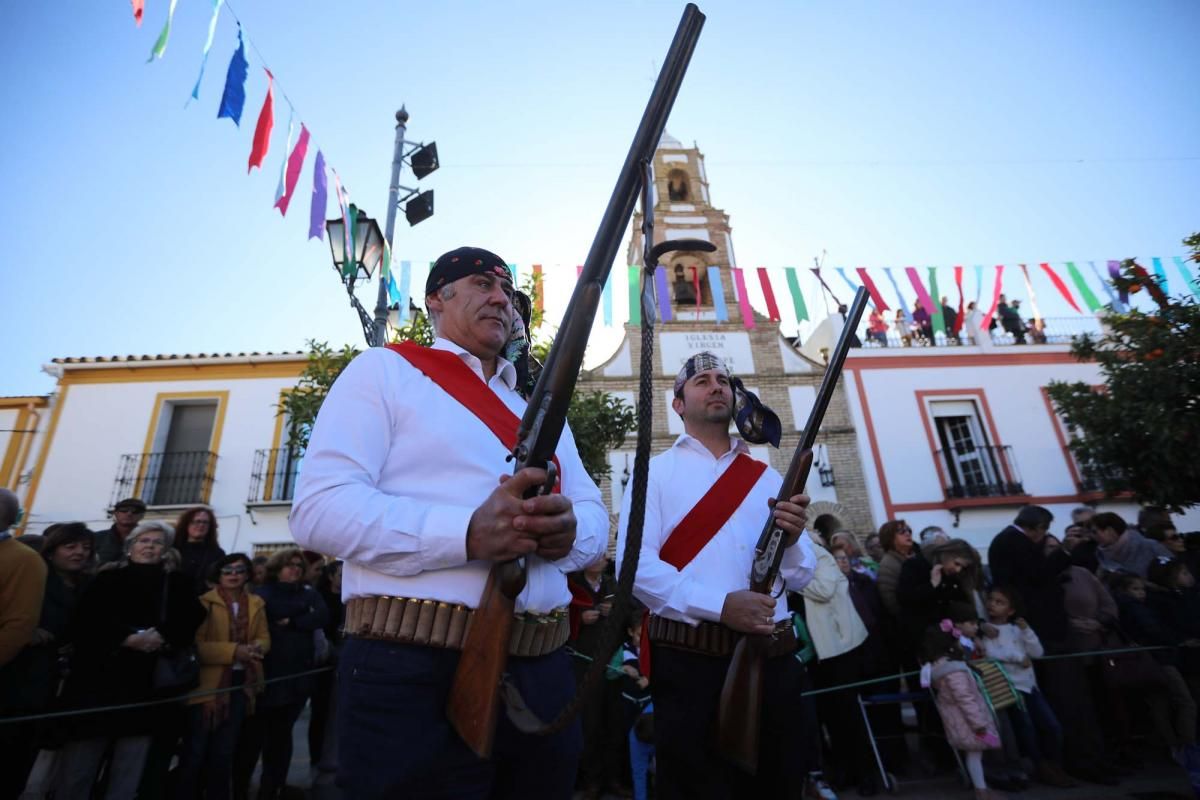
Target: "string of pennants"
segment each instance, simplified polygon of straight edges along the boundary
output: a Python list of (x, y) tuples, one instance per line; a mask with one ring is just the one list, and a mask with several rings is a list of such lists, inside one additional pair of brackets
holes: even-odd
[[(211, 0), (212, 9), (205, 41), (201, 51), (199, 72), (186, 104), (199, 100), (208, 59), (216, 36), (217, 24), (223, 8), (227, 9), (237, 26), (237, 45), (229, 62), (216, 115), (218, 119), (227, 118), (239, 129), (246, 101), (246, 87), (250, 71), (246, 48), (247, 41), (260, 62), (267, 81), (266, 93), (256, 121), (247, 170), (262, 169), (271, 150), (271, 139), (275, 124), (275, 94), (277, 89), (288, 107), (287, 133), (281, 155), (279, 177), (274, 197), (274, 206), (285, 218), (296, 194), (309, 149), (317, 150), (312, 162), (312, 182), (308, 238), (324, 239), (329, 174), (333, 176), (334, 194), (343, 222), (346, 252), (353, 252), (356, 208), (336, 169), (327, 163), (323, 150), (314, 145), (312, 135), (306, 123), (299, 119), (294, 106), (244, 27), (243, 23), (227, 0)], [(166, 52), (178, 0), (170, 0), (164, 24), (153, 46), (147, 64), (162, 59)], [(136, 27), (141, 27), (145, 13), (145, 0), (130, 0)], [(349, 258), (345, 269), (351, 274), (357, 267)], [(384, 269), (391, 261), (385, 242)]]
[[(1118, 312), (1129, 309), (1129, 295), (1115, 291), (1110, 279), (1120, 275), (1121, 260), (1108, 260), (1105, 265), (1107, 279), (1095, 262), (1061, 262), (1073, 290), (1049, 261), (1037, 264), (1066, 303), (1079, 314), (1092, 314), (1108, 305)], [(899, 311), (911, 323), (914, 309), (909, 306), (893, 268), (855, 268), (857, 284), (844, 267), (808, 269), (825, 293), (836, 302), (842, 302), (825, 277), (834, 272), (852, 294), (861, 286), (865, 286), (878, 313), (894, 309), (875, 282), (881, 271), (897, 298)], [(935, 330), (947, 331), (940, 298), (944, 296), (939, 289), (938, 267), (927, 267), (924, 280), (917, 267), (905, 267), (902, 274)], [(991, 291), (981, 327), (985, 330), (998, 311), (1006, 265), (997, 265), (990, 276), (982, 265), (973, 266), (976, 292), (973, 302), (979, 306), (989, 276)], [(398, 280), (395, 270), (387, 276), (390, 300), (399, 306), (401, 324), (408, 322), (412, 261), (399, 261)], [(672, 282), (665, 267), (659, 265), (654, 278), (658, 317), (666, 321), (691, 313), (672, 302)], [(783, 284), (798, 322), (810, 320), (809, 303), (801, 289), (802, 269), (785, 267)], [(776, 291), (778, 276), (771, 278), (772, 269), (761, 267), (754, 270), (769, 320), (779, 322), (782, 317)], [(741, 321), (748, 330), (755, 327), (746, 271), (734, 266), (730, 269)], [(716, 322), (730, 322), (721, 267), (709, 265), (706, 270)], [(641, 267), (627, 267), (629, 324), (640, 325), (642, 314), (640, 299)], [(960, 330), (965, 320), (965, 305), (969, 300), (962, 289), (966, 267), (954, 265), (952, 272), (957, 304), (955, 331)], [(610, 327), (614, 325), (614, 272), (605, 284), (601, 298), (603, 325)], [(1043, 318), (1027, 264), (1016, 264), (1036, 320)], [(1183, 257), (1171, 258), (1185, 287), (1200, 300), (1200, 283), (1190, 273)], [(1165, 292), (1171, 288), (1163, 258), (1151, 258), (1155, 279)], [(541, 265), (535, 264), (530, 269), (541, 311), (545, 273)], [(1109, 302), (1103, 304), (1087, 281), (1079, 264), (1086, 264)], [(691, 286), (699, 312), (702, 298), (700, 274), (693, 271)], [(517, 264), (508, 265), (516, 275)], [(583, 267), (576, 266), (577, 280)]]

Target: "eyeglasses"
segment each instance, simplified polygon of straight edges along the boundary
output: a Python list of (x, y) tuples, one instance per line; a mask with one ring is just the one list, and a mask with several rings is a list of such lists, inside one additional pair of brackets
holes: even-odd
[(221, 568), (220, 573), (223, 575), (243, 575), (247, 574), (246, 568), (242, 566), (238, 566), (236, 567), (227, 567)]
[(136, 545), (140, 545), (161, 548), (166, 546), (165, 541), (160, 539), (140, 538), (135, 543)]

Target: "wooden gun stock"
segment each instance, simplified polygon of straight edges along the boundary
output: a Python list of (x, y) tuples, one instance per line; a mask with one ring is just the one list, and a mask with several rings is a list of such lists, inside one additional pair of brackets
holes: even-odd
[(507, 659), (514, 617), (515, 601), (525, 583), (525, 570), (515, 561), (496, 563), (490, 570), (480, 604), (472, 616), (471, 624), (473, 635), (467, 637), (448, 700), (447, 715), (454, 728), (471, 750), (484, 759), (491, 755), (499, 709), (499, 679)]

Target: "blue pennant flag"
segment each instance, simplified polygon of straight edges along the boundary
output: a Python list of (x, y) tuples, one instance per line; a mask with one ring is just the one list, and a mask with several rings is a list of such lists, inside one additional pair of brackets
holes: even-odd
[(248, 69), (241, 28), (239, 24), (238, 35), (238, 47), (232, 57), (228, 68), (226, 81), (217, 118), (228, 117), (239, 127), (245, 99), (245, 85)]

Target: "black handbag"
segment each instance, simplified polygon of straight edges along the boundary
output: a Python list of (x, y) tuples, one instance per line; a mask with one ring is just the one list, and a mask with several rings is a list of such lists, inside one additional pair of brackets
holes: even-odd
[[(178, 648), (167, 645), (160, 651), (156, 660), (153, 676), (153, 687), (156, 694), (163, 696), (173, 696), (185, 693), (198, 686), (200, 667), (194, 643)], [(160, 617), (160, 625), (164, 627), (167, 618), (169, 575), (164, 575), (163, 593)]]

